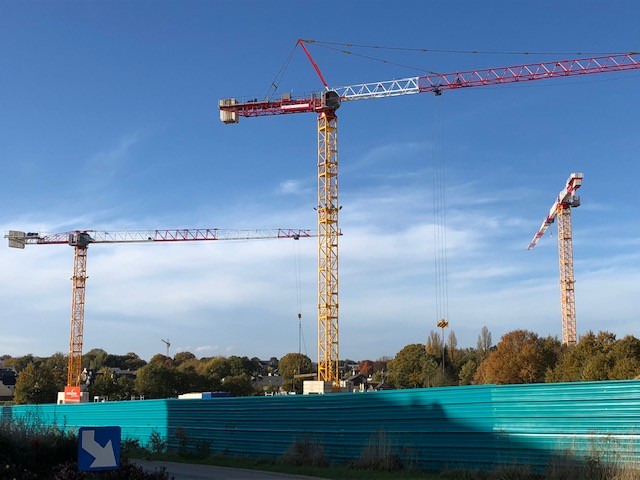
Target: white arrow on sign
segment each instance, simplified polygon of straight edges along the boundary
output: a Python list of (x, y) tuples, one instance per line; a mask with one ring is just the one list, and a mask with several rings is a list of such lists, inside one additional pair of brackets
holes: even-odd
[(110, 439), (103, 448), (95, 439), (95, 430), (82, 430), (82, 448), (95, 458), (90, 467), (92, 468), (109, 467), (117, 467), (113, 446)]

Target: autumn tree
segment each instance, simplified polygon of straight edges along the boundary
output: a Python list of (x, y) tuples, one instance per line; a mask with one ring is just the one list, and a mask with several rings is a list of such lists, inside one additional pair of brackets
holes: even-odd
[(524, 330), (518, 330), (504, 334), (495, 351), (490, 352), (486, 359), (479, 366), (474, 377), (474, 383), (518, 384), (525, 383), (536, 383), (544, 381), (546, 371), (554, 365), (556, 361), (560, 344), (557, 339), (540, 339), (536, 333)]
[(425, 347), (426, 353), (434, 357), (441, 357), (443, 352), (443, 344), (441, 335), (437, 331), (431, 330), (427, 338)]
[(370, 360), (362, 360), (358, 365), (358, 372), (366, 377), (370, 377), (373, 374), (374, 370), (374, 362)]
[(16, 382), (14, 393), (14, 402), (18, 404), (29, 404), (56, 403), (57, 393), (63, 389), (63, 385), (58, 382), (52, 369), (45, 365), (41, 365), (37, 366), (33, 363), (28, 363), (19, 375)]
[(448, 336), (448, 351), (449, 359), (450, 363), (454, 364), (456, 360), (457, 339), (454, 331), (452, 330), (451, 330)]

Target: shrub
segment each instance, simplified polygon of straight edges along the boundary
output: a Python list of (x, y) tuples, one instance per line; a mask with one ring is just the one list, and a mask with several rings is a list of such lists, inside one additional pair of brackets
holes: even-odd
[(324, 447), (320, 442), (311, 440), (305, 437), (305, 438), (297, 440), (292, 444), (281, 458), (281, 462), (289, 465), (298, 466), (307, 466), (320, 467), (327, 466), (327, 462), (324, 455)]

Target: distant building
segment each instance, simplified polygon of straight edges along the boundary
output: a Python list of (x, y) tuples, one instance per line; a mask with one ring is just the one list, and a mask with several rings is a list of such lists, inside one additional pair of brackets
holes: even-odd
[(393, 389), (390, 385), (384, 382), (374, 382), (370, 379), (359, 373), (358, 373), (340, 381), (340, 385), (345, 391), (352, 392), (362, 392), (386, 390)]
[(14, 396), (14, 391), (17, 378), (16, 370), (12, 367), (0, 367), (0, 401), (12, 401)]
[(283, 383), (283, 378), (279, 375), (267, 375), (263, 376), (261, 375), (253, 379), (253, 386), (264, 391), (279, 391)]

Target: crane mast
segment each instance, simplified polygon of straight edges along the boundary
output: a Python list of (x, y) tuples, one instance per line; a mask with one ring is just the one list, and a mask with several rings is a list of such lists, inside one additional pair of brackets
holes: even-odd
[(595, 57), (537, 63), (513, 66), (428, 75), (330, 88), (304, 44), (313, 42), (306, 40), (297, 40), (318, 75), (326, 90), (299, 97), (284, 92), (279, 98), (267, 98), (263, 100), (228, 98), (219, 100), (220, 119), (223, 123), (230, 124), (238, 123), (240, 117), (257, 117), (305, 113), (316, 113), (318, 117), (318, 345), (318, 379), (338, 385), (338, 238), (336, 233), (338, 226), (338, 165), (337, 118), (335, 112), (341, 103), (353, 101), (426, 93), (440, 95), (443, 91), (474, 87), (509, 84), (600, 73), (628, 71), (640, 68), (640, 53), (634, 52)]
[(534, 248), (557, 217), (559, 263), (562, 330), (562, 345), (576, 345), (576, 320), (573, 255), (571, 208), (580, 206), (580, 197), (574, 194), (582, 184), (583, 173), (572, 173), (568, 179), (565, 187), (559, 194), (542, 224), (534, 236), (527, 249), (530, 250)]
[(70, 331), (67, 384), (65, 388), (65, 403), (79, 402), (82, 397), (81, 386), (83, 334), (85, 302), (85, 288), (87, 276), (87, 253), (89, 244), (156, 243), (230, 240), (250, 240), (290, 238), (295, 240), (318, 236), (315, 232), (305, 229), (273, 229), (241, 230), (215, 229), (141, 230), (112, 230), (108, 231), (92, 230), (77, 230), (63, 233), (45, 234), (34, 232), (10, 231), (6, 236), (10, 247), (24, 249), (26, 245), (62, 245), (67, 244), (74, 247), (74, 266), (72, 282), (71, 326)]

